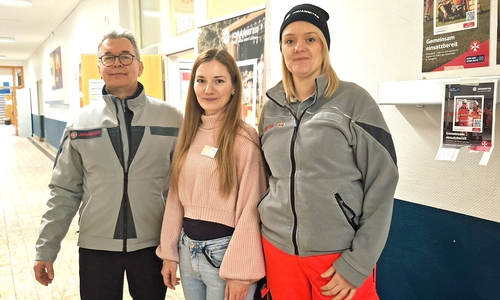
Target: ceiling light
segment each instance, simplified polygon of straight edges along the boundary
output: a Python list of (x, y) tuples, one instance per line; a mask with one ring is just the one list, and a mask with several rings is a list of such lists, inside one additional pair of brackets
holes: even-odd
[(15, 38), (11, 37), (0, 37), (0, 43), (11, 43), (15, 42)]
[(0, 5), (5, 5), (22, 6), (31, 6), (32, 4), (32, 0), (0, 0)]
[(0, 60), (4, 60), (8, 58), (7, 57), (6, 55), (0, 55)]
[(143, 14), (146, 16), (160, 18), (161, 14), (160, 15), (160, 11), (154, 10), (143, 10)]

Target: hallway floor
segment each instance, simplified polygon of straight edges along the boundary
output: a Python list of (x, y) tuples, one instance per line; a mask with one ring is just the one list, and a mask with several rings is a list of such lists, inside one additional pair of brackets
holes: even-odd
[[(0, 300), (18, 300), (22, 299), (37, 300), (57, 299), (74, 300), (79, 299), (78, 256), (77, 237), (77, 216), (74, 220), (66, 237), (62, 243), (62, 248), (54, 265), (55, 275), (53, 283), (47, 287), (43, 286), (35, 281), (32, 268), (35, 254), (35, 244), (42, 214), (46, 211), (45, 205), (49, 194), (48, 184), (50, 179), (55, 153), (55, 149), (48, 148), (36, 138), (18, 137), (14, 135), (14, 126), (1, 124), (0, 129), (0, 202)], [(171, 300), (183, 300), (182, 288), (178, 287), (176, 291), (168, 291), (166, 299)], [(124, 299), (131, 299), (125, 283)]]

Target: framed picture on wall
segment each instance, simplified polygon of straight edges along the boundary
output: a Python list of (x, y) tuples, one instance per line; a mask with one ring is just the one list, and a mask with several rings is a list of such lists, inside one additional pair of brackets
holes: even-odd
[(255, 127), (258, 126), (259, 115), (265, 100), (264, 93), (265, 90), (264, 53), (265, 19), (266, 20), (265, 8), (255, 8), (255, 10), (248, 12), (237, 13), (222, 20), (204, 25), (199, 27), (199, 35), (197, 48), (199, 53), (207, 49), (214, 48), (227, 50), (235, 59), (240, 69), (243, 79), (242, 119), (247, 123)]
[(61, 49), (59, 45), (50, 55), (50, 66), (51, 72), (52, 90), (56, 90), (61, 88), (63, 87), (62, 70), (61, 53)]
[(482, 114), (482, 110), (484, 107), (484, 95), (471, 95), (467, 96), (455, 96), (454, 99), (455, 104), (454, 109), (455, 121), (453, 125), (453, 131), (466, 132), (475, 132), (479, 134), (482, 133), (482, 121), (483, 117)]
[(256, 127), (258, 120), (257, 91), (257, 87), (255, 78), (257, 67), (257, 59), (249, 59), (242, 61), (237, 61), (237, 64), (240, 70), (242, 78), (243, 84), (242, 111), (242, 117), (245, 122), (255, 127)]

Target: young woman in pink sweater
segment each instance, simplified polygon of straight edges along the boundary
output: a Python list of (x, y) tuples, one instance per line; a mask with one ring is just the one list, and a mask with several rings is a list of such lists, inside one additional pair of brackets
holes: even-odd
[(170, 189), (167, 199), (161, 235), (161, 243), (157, 250), (157, 255), (164, 260), (162, 272), (165, 285), (173, 290), (179, 282), (175, 272), (179, 266), (185, 300), (234, 300), (253, 299), (257, 281), (265, 275), (264, 262), (260, 231), (260, 222), (257, 206), (267, 187), (267, 182), (256, 130), (241, 120), (242, 81), (241, 74), (234, 59), (227, 51), (212, 49), (201, 53), (194, 63), (187, 96), (185, 115), (174, 154), (171, 174)]

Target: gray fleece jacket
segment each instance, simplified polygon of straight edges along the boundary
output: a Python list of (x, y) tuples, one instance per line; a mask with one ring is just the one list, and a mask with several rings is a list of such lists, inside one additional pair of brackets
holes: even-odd
[(112, 251), (132, 251), (158, 246), (168, 184), (171, 158), (177, 139), (182, 120), (182, 114), (172, 106), (163, 101), (146, 96), (143, 87), (140, 83), (136, 94), (124, 101), (107, 94), (104, 87), (104, 101), (98, 101), (81, 109), (73, 122), (66, 127), (56, 159), (50, 185), (50, 198), (47, 204), (47, 211), (42, 218), (39, 237), (36, 244), (36, 260), (54, 261), (60, 249), (60, 244), (67, 232), (73, 218), (79, 210), (79, 233), (78, 246), (89, 249)]
[(267, 92), (268, 101), (264, 104), (259, 123), (259, 131), (264, 155), (270, 171), (270, 189), (259, 205), (263, 236), (276, 247), (287, 253), (302, 256), (342, 253), (340, 258), (333, 265), (344, 277), (356, 286), (360, 286), (372, 272), (386, 242), (389, 230), (398, 175), (395, 151), (390, 133), (377, 104), (367, 92), (356, 84), (341, 81), (338, 89), (330, 99), (322, 96), (326, 87), (326, 75), (316, 78), (316, 93), (309, 99), (291, 106), (286, 103), (284, 90), (281, 82)]

